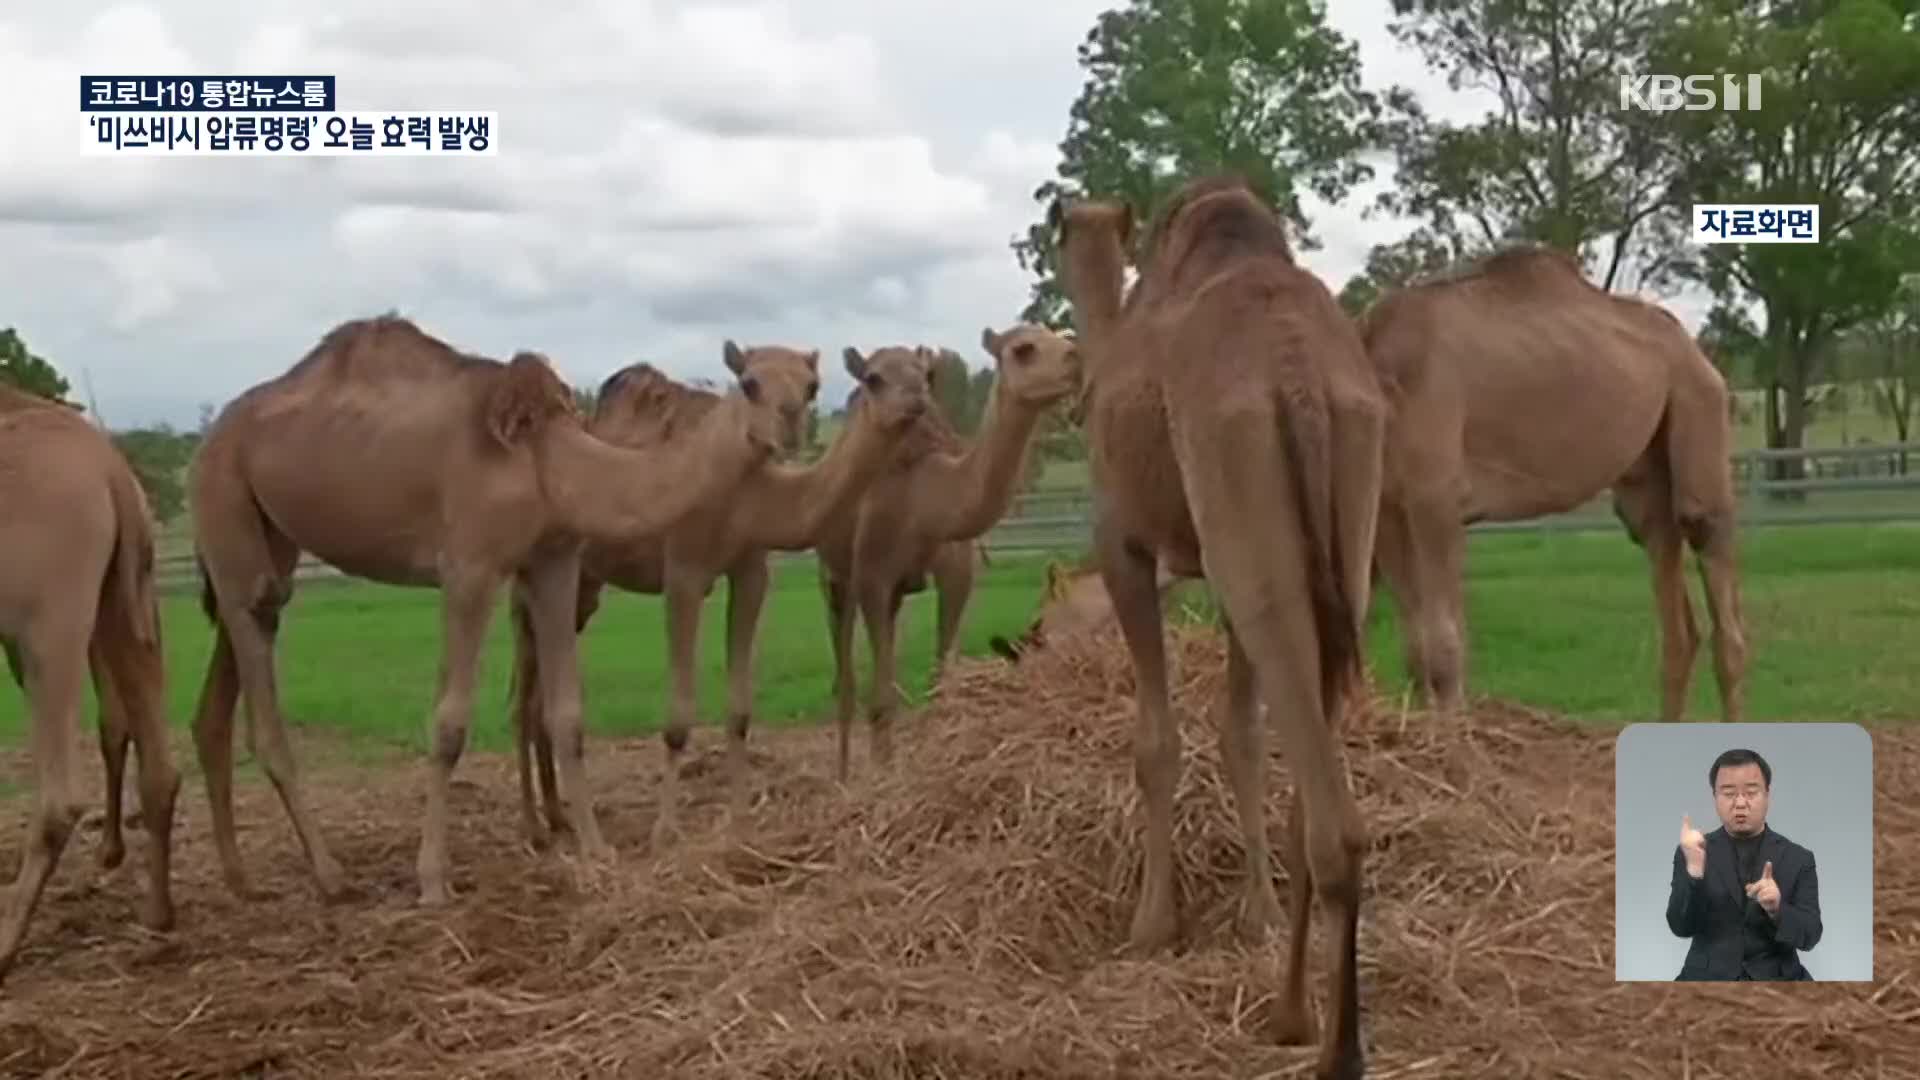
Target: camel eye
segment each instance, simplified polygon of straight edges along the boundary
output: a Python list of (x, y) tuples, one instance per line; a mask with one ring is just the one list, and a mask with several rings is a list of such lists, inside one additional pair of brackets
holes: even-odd
[(869, 373), (862, 380), (864, 386), (870, 391), (875, 392), (879, 392), (883, 385), (883, 381), (880, 375), (876, 373)]
[(749, 401), (758, 403), (760, 394), (760, 386), (756, 378), (751, 375), (741, 380), (741, 386), (744, 394)]

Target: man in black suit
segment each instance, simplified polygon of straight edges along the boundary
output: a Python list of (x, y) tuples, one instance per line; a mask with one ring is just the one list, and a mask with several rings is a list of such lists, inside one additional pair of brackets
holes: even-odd
[(1812, 980), (1796, 951), (1814, 949), (1822, 934), (1814, 853), (1766, 826), (1772, 769), (1756, 751), (1732, 748), (1718, 756), (1708, 773), (1722, 827), (1704, 835), (1683, 815), (1681, 839), (1675, 854), (1666, 921), (1674, 934), (1692, 940), (1677, 981)]

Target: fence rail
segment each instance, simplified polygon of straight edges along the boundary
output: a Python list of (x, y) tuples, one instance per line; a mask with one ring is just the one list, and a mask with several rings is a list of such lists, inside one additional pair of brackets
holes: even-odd
[[(1920, 457), (1920, 442), (1899, 444), (1806, 449), (1743, 451), (1732, 456), (1742, 528), (1822, 524), (1920, 523), (1920, 469), (1909, 469)], [(1036, 489), (1019, 495), (1000, 522), (982, 540), (990, 553), (1014, 553), (1082, 547), (1090, 540), (1092, 496), (1087, 488)], [(1594, 532), (1620, 529), (1605, 493), (1574, 511), (1517, 521), (1481, 522), (1468, 527), (1471, 532)], [(194, 591), (199, 585), (192, 554), (185, 549), (163, 552), (157, 561), (157, 582), (163, 592)], [(303, 554), (295, 570), (296, 581), (342, 578), (339, 570)], [(782, 556), (810, 560), (810, 551)]]

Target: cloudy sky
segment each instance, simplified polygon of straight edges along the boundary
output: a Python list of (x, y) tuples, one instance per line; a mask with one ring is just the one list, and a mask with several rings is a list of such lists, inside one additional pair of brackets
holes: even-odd
[[(195, 423), (199, 410), (287, 367), (338, 321), (395, 307), (456, 346), (497, 356), (537, 347), (573, 381), (590, 384), (620, 365), (645, 358), (681, 377), (722, 377), (721, 341), (786, 343), (823, 350), (912, 342), (953, 346), (979, 367), (978, 330), (1016, 320), (1030, 284), (1007, 245), (1037, 213), (1029, 193), (1052, 173), (1069, 106), (1082, 82), (1074, 49), (1107, 0), (771, 0), (737, 3), (630, 0), (488, 0), (485, 19), (453, 0), (174, 0), (164, 5), (12, 0), (0, 9), (0, 243), (0, 325), (12, 324), (84, 394), (83, 372), (109, 424)], [(81, 74), (337, 74), (340, 109), (487, 109), (501, 115), (500, 153), (492, 158), (83, 157), (77, 81)], [(1408, 84), (1448, 114), (1474, 109), (1386, 35), (1387, 0), (1332, 3), (1331, 22), (1360, 44), (1368, 85)], [(1338, 207), (1310, 205), (1324, 248), (1305, 259), (1334, 289), (1361, 266), (1369, 245), (1401, 235), (1405, 223), (1360, 218), (1371, 188)], [(839, 402), (851, 385), (834, 362), (824, 400)]]

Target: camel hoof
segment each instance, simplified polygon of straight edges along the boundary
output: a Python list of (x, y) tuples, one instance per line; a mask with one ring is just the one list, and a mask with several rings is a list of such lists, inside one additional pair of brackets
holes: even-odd
[(159, 901), (151, 901), (144, 907), (141, 920), (144, 927), (151, 931), (158, 932), (170, 931), (174, 925), (176, 917), (175, 908), (169, 899)]
[(316, 888), (322, 900), (328, 903), (336, 903), (348, 898), (350, 892), (346, 884), (344, 873), (337, 863), (330, 863), (315, 869), (315, 880)]
[(449, 905), (452, 900), (452, 895), (449, 889), (443, 884), (422, 884), (417, 906), (427, 909), (441, 908)]
[(1364, 1080), (1364, 1062), (1358, 1051), (1335, 1058), (1331, 1061), (1323, 1060), (1317, 1067), (1314, 1075), (1316, 1080)]
[(650, 834), (651, 847), (656, 852), (666, 850), (677, 845), (682, 838), (683, 833), (676, 819), (669, 817), (663, 817), (657, 820)]
[(1313, 1043), (1315, 1026), (1311, 1010), (1305, 1003), (1290, 1006), (1276, 999), (1271, 1005), (1268, 1020), (1268, 1033), (1273, 1043), (1283, 1046), (1304, 1046)]
[(1271, 890), (1260, 890), (1244, 902), (1236, 923), (1236, 931), (1243, 942), (1250, 945), (1263, 944), (1282, 925), (1282, 915), (1277, 897)]
[(1177, 940), (1179, 933), (1178, 916), (1168, 908), (1154, 913), (1143, 909), (1135, 919), (1130, 932), (1127, 948), (1128, 954), (1135, 958), (1145, 958), (1171, 948)]
[(121, 866), (125, 857), (125, 846), (121, 843), (109, 843), (102, 846), (98, 855), (98, 865), (100, 870), (109, 872), (115, 870)]

